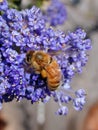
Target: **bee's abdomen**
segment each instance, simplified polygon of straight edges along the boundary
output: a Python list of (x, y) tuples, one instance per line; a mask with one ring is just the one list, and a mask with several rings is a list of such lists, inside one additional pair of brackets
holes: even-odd
[(55, 90), (59, 87), (61, 79), (61, 76), (59, 75), (55, 77), (54, 75), (54, 78), (49, 78), (48, 76), (47, 83), (48, 81), (48, 86), (50, 90)]
[(47, 74), (47, 80), (48, 88), (53, 91), (54, 90), (55, 90), (60, 86), (61, 80), (61, 70), (59, 66), (55, 60), (46, 68), (46, 69), (48, 73)]

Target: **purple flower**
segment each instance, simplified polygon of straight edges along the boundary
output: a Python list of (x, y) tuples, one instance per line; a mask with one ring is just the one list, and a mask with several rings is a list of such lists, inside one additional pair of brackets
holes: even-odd
[(79, 98), (84, 97), (86, 96), (86, 93), (84, 89), (79, 89), (79, 90), (75, 92), (75, 94), (78, 98), (81, 97)]
[(49, 21), (49, 23), (51, 26), (55, 26), (60, 25), (64, 23), (67, 17), (67, 14), (66, 9), (64, 5), (61, 1), (57, 0), (51, 0), (51, 2), (45, 13), (45, 18), (48, 23)]
[(55, 113), (58, 115), (67, 115), (68, 113), (68, 108), (66, 106), (62, 106), (64, 107), (59, 108), (57, 112)]
[(8, 8), (8, 4), (7, 0), (0, 0), (0, 11), (6, 11)]
[[(56, 112), (61, 115), (65, 115), (68, 113), (68, 109), (67, 105), (71, 102), (73, 103), (75, 109), (80, 111), (83, 107), (85, 103), (85, 93), (82, 89), (75, 92), (74, 92), (70, 86), (70, 82), (77, 72), (78, 73), (82, 72), (83, 65), (84, 66), (85, 66), (88, 59), (88, 55), (87, 51), (91, 48), (91, 43), (89, 39), (86, 39), (86, 34), (83, 30), (79, 29), (74, 32), (68, 32), (70, 33), (66, 34), (63, 32), (59, 31), (55, 31), (51, 28), (47, 28), (42, 14), (40, 10), (35, 7), (31, 7), (33, 8), (21, 11), (18, 11), (14, 9), (10, 9), (6, 10), (2, 16), (0, 16), (0, 72), (0, 101), (1, 103), (5, 102), (9, 102), (15, 99), (18, 101), (22, 100), (24, 98), (31, 101), (32, 104), (36, 102), (41, 101), (45, 103), (48, 102), (51, 97), (53, 97), (54, 101), (58, 102), (60, 109)], [(37, 74), (33, 71), (28, 71), (28, 67), (29, 67), (25, 61), (26, 55), (26, 53), (30, 50), (35, 50), (33, 51), (40, 50), (45, 51), (51, 55), (51, 52), (56, 52), (60, 51), (61, 53), (53, 56), (57, 61), (61, 69), (63, 76), (62, 82), (59, 87), (56, 91), (50, 91), (48, 88), (47, 84), (47, 80), (42, 78), (41, 74)], [(75, 94), (75, 98), (71, 95)]]
[(81, 97), (83, 98), (77, 98), (73, 100), (73, 103), (75, 110), (80, 111), (82, 110), (85, 103), (86, 103), (85, 98), (86, 97)]

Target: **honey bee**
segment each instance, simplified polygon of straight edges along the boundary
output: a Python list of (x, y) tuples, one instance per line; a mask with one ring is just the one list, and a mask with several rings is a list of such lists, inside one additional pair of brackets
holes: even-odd
[(28, 51), (26, 57), (26, 61), (29, 66), (29, 67), (33, 69), (35, 73), (40, 74), (41, 74), (42, 78), (46, 78), (47, 82), (47, 87), (48, 85), (49, 90), (53, 91), (57, 89), (60, 85), (61, 80), (62, 76), (61, 70), (59, 65), (55, 59), (54, 58), (53, 59), (51, 55), (45, 52), (41, 51), (34, 51), (30, 50), (32, 51)]

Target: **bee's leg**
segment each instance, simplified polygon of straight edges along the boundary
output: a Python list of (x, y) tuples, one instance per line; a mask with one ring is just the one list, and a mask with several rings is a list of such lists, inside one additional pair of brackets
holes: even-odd
[(43, 69), (41, 72), (42, 77), (45, 78), (47, 77), (47, 72)]

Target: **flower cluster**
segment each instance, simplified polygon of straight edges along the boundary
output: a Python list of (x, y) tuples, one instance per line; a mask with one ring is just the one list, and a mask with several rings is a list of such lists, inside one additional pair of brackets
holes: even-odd
[[(9, 102), (15, 99), (18, 101), (22, 100), (24, 98), (31, 101), (32, 104), (36, 102), (41, 101), (45, 103), (49, 101), (50, 97), (53, 97), (54, 101), (58, 102), (60, 106), (59, 111), (58, 109), (57, 114), (64, 115), (68, 114), (68, 109), (66, 105), (70, 102), (72, 102), (75, 109), (80, 111), (83, 107), (85, 103), (85, 91), (81, 89), (74, 92), (71, 87), (70, 86), (70, 82), (76, 73), (78, 73), (82, 72), (82, 68), (86, 63), (88, 58), (87, 53), (87, 49), (88, 51), (91, 47), (91, 43), (89, 39), (86, 39), (86, 34), (82, 29), (78, 29), (74, 32), (70, 32), (66, 35), (62, 32), (58, 31), (54, 31), (54, 30), (50, 28), (46, 28), (45, 22), (43, 16), (41, 12), (38, 8), (34, 7), (30, 8), (32, 9), (27, 9), (22, 11), (18, 11), (14, 9), (7, 9), (0, 17), (0, 101), (1, 105), (4, 102)], [(48, 53), (51, 51), (51, 52), (56, 51), (61, 51), (62, 53), (56, 56), (56, 54), (54, 57), (57, 61), (60, 66), (61, 70), (62, 70), (63, 78), (61, 86), (55, 91), (51, 91), (48, 89), (47, 82), (46, 80), (42, 78), (40, 74), (37, 74), (33, 71), (29, 72), (28, 70), (28, 66), (25, 61), (26, 55), (26, 53), (30, 50), (42, 50)], [(75, 93), (75, 97), (72, 97), (71, 94), (73, 95), (73, 93)]]
[(0, 0), (0, 11), (6, 11), (7, 8), (8, 10), (8, 4), (6, 0)]
[(57, 0), (51, 0), (50, 4), (47, 9), (45, 13), (45, 18), (47, 22), (50, 22), (48, 23), (52, 26), (55, 26), (60, 25), (64, 23), (67, 17), (67, 12), (65, 6), (61, 1)]

